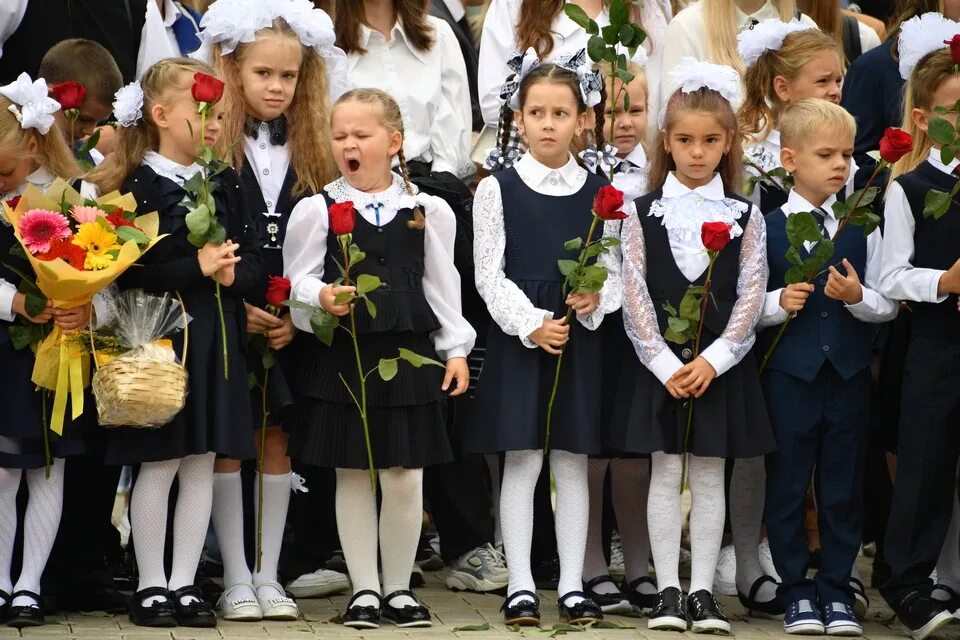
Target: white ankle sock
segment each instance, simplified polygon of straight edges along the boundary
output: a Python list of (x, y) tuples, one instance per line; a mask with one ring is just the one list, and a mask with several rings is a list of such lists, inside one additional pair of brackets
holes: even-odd
[[(40, 580), (59, 528), (63, 502), (64, 460), (60, 458), (52, 461), (50, 469), (50, 477), (46, 478), (45, 468), (27, 470), (26, 475), (29, 495), (24, 522), (24, 541), (22, 569), (16, 585), (12, 588), (15, 592), (23, 590), (40, 594)], [(40, 605), (34, 599), (26, 596), (20, 596), (13, 599), (12, 606), (36, 606)]]
[[(504, 459), (504, 467), (500, 498), (500, 518), (502, 535), (508, 570), (508, 597), (519, 591), (535, 592), (536, 588), (531, 569), (531, 552), (533, 525), (533, 500), (536, 484), (542, 468), (543, 454), (542, 450), (506, 451)], [(524, 601), (533, 602), (529, 596), (523, 596), (509, 603), (514, 604)]]
[[(259, 572), (255, 571), (253, 575), (254, 584), (259, 586), (265, 583), (276, 583), (278, 579), (278, 566), (291, 492), (291, 472), (281, 474), (263, 474), (264, 493), (263, 500), (264, 505), (261, 568)], [(259, 506), (259, 474), (255, 474), (254, 491), (254, 510), (255, 522), (260, 521), (257, 517)], [(254, 558), (254, 569), (257, 564)]]
[[(562, 598), (568, 593), (582, 591), (583, 566), (588, 524), (588, 505), (584, 499), (588, 494), (588, 456), (553, 449), (550, 453), (550, 467), (555, 480), (556, 492), (555, 525), (558, 552), (560, 563), (560, 576), (558, 584), (558, 596)], [(575, 596), (563, 599), (563, 605), (572, 606), (584, 601), (581, 597)]]
[[(588, 464), (589, 510), (588, 532), (584, 558), (583, 579), (588, 581), (594, 578), (608, 574), (608, 569), (603, 552), (603, 516), (604, 506), (603, 502), (604, 494), (603, 489), (608, 467), (612, 461), (605, 458), (590, 458)], [(592, 588), (596, 593), (607, 594), (613, 594), (619, 591), (617, 585), (611, 582), (603, 582)]]
[[(134, 547), (139, 575), (138, 591), (151, 587), (167, 588), (167, 582), (164, 566), (164, 549), (170, 488), (180, 465), (181, 459), (142, 463), (132, 491), (130, 505), (131, 534), (135, 543)], [(145, 606), (151, 606), (166, 599), (159, 596), (152, 596), (141, 602)]]
[[(241, 472), (237, 471), (224, 473), (215, 472), (213, 482), (212, 522), (220, 549), (223, 566), (223, 580), (225, 589), (229, 589), (235, 585), (252, 583), (251, 575), (245, 554), (243, 524), (243, 510)], [(249, 596), (244, 592), (243, 597)]]
[(681, 589), (679, 578), (679, 554), (681, 539), (681, 508), (680, 504), (681, 456), (654, 451), (651, 456), (651, 477), (647, 511), (652, 553), (656, 570), (658, 587), (661, 591), (670, 587)]
[[(649, 461), (644, 459), (614, 459), (610, 462), (612, 486), (612, 500), (624, 555), (625, 575), (627, 583), (649, 575), (650, 539), (647, 524), (647, 504), (650, 482)], [(640, 592), (650, 592), (655, 591), (651, 584), (642, 584)]]
[[(369, 590), (379, 594), (381, 592), (377, 569), (378, 541), (378, 530), (376, 506), (376, 497), (371, 489), (369, 475), (366, 470), (348, 469), (337, 468), (336, 473), (336, 516), (339, 535), (354, 594), (360, 591)], [(364, 595), (357, 599), (355, 606), (378, 606), (380, 601), (372, 596)]]
[[(22, 470), (16, 469), (0, 468), (0, 590), (10, 594), (13, 590), (11, 571), (14, 542), (18, 525), (16, 498), (18, 493), (22, 475)], [(6, 604), (6, 600), (0, 596), (0, 605)]]
[[(750, 590), (755, 581), (764, 575), (759, 556), (759, 543), (765, 493), (765, 461), (763, 456), (735, 460), (730, 486), (730, 513), (732, 537), (736, 555), (736, 585), (739, 592), (746, 596), (750, 596)], [(776, 584), (766, 581), (755, 596), (757, 602), (771, 602), (776, 596)]]
[(714, 577), (722, 540), (725, 516), (724, 484), (725, 462), (723, 458), (703, 457), (688, 455), (689, 481), (692, 497), (692, 503), (690, 517), (690, 533), (692, 562), (691, 567), (690, 594), (704, 589), (712, 593)]
[[(392, 468), (378, 471), (383, 495), (379, 526), (380, 548), (383, 570), (383, 594), (385, 598), (395, 591), (409, 590), (411, 569), (415, 561), (423, 518), (422, 485), (423, 469)], [(415, 606), (417, 602), (408, 596), (397, 596), (387, 603), (394, 607)]]
[[(174, 539), (172, 567), (168, 587), (172, 591), (194, 584), (197, 567), (202, 553), (204, 542), (211, 518), (211, 514), (215, 453), (211, 452), (203, 454), (187, 456), (181, 460), (178, 476), (178, 495), (174, 519)], [(184, 604), (190, 603), (191, 597), (180, 598)]]

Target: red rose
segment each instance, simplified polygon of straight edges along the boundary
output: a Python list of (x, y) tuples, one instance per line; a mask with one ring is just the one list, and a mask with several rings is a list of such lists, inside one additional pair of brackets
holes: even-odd
[(118, 209), (106, 216), (106, 220), (115, 228), (125, 226), (137, 228), (133, 220), (125, 217), (123, 209)]
[(287, 278), (275, 276), (270, 276), (266, 292), (266, 298), (267, 304), (277, 308), (282, 307), (283, 303), (289, 300), (289, 296), (291, 289), (291, 283)]
[(612, 220), (623, 219), (628, 217), (620, 210), (624, 203), (623, 199), (624, 193), (611, 185), (605, 185), (601, 187), (596, 196), (593, 205), (593, 211), (598, 218), (605, 220)]
[(355, 210), (353, 201), (347, 201), (340, 203), (336, 203), (330, 206), (328, 211), (330, 224), (330, 228), (334, 234), (338, 236), (352, 233), (355, 223)]
[[(885, 161), (891, 164), (896, 162), (911, 151), (913, 146), (911, 135), (901, 129), (895, 128), (887, 128), (879, 144), (879, 155)], [(960, 35), (953, 37), (956, 42)], [(960, 40), (956, 44), (960, 49)], [(952, 44), (951, 51), (954, 51)]]
[(708, 251), (719, 252), (728, 244), (731, 239), (730, 231), (733, 225), (721, 222), (706, 222), (702, 224), (701, 233), (701, 237), (703, 245)]
[(6, 201), (6, 204), (12, 209), (16, 209), (17, 206), (21, 198), (22, 197), (18, 195), (11, 198)]
[(213, 104), (217, 102), (221, 99), (224, 89), (224, 82), (213, 76), (199, 72), (194, 74), (194, 83), (191, 90), (193, 99), (199, 103)]
[(59, 103), (64, 111), (72, 109), (79, 109), (83, 102), (86, 94), (86, 90), (84, 86), (78, 82), (74, 81), (68, 81), (56, 84), (49, 87), (50, 94)]
[(945, 44), (949, 45), (952, 61), (956, 64), (960, 64), (960, 34), (955, 34), (951, 40), (944, 41), (944, 45)]

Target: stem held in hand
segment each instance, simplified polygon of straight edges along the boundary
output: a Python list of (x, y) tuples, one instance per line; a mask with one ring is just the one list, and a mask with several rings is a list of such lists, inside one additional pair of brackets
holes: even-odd
[(220, 287), (219, 274), (215, 274), (214, 278), (215, 282), (215, 296), (217, 304), (222, 342), (222, 350), (224, 370), (224, 379), (228, 381), (228, 362), (227, 339)]

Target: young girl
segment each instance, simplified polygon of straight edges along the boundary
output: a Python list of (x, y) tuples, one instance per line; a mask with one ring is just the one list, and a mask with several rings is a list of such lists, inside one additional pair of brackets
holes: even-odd
[[(52, 406), (45, 391), (38, 391), (31, 379), (35, 358), (29, 348), (16, 349), (9, 334), (17, 314), (30, 323), (45, 324), (52, 320), (65, 331), (85, 327), (90, 315), (90, 305), (68, 310), (55, 309), (50, 304), (35, 317), (25, 310), (25, 296), (16, 289), (21, 277), (11, 269), (5, 269), (0, 284), (0, 374), (4, 382), (0, 390), (0, 404), (8, 415), (0, 424), (0, 618), (15, 628), (44, 625), (44, 616), (40, 596), (40, 580), (59, 528), (63, 500), (64, 458), (83, 453), (82, 429), (90, 424), (90, 413), (65, 425), (62, 437), (48, 431), (51, 460), (47, 478), (43, 431), (48, 428), (42, 403)], [(54, 124), (54, 114), (61, 108), (57, 102), (49, 98), (47, 85), (43, 78), (33, 82), (24, 72), (16, 82), (0, 88), (0, 200), (15, 206), (15, 200), (31, 185), (42, 191), (50, 187), (57, 177), (68, 180), (78, 177), (81, 173), (62, 134)], [(19, 577), (14, 585), (11, 573), (17, 524), (17, 495), (24, 475), (29, 493), (24, 524), (23, 558)], [(4, 217), (0, 233), (0, 253), (21, 273), (32, 273), (27, 260), (10, 256), (10, 249), (18, 244), (11, 227)]]
[[(567, 240), (584, 234), (589, 225), (592, 201), (604, 180), (580, 167), (569, 151), (572, 141), (584, 131), (587, 107), (604, 108), (596, 99), (587, 104), (587, 95), (575, 70), (548, 63), (535, 66), (516, 81), (516, 103), (515, 120), (530, 149), (512, 168), (481, 181), (474, 201), (476, 285), (495, 323), (491, 326), (485, 362), (478, 389), (476, 425), (466, 437), (466, 449), (481, 453), (506, 452), (500, 500), (501, 527), (509, 573), (509, 583), (503, 608), (506, 624), (538, 624), (541, 615), (530, 563), (534, 492), (543, 462), (546, 406), (553, 382), (557, 356), (570, 337), (553, 414), (550, 461), (557, 488), (555, 523), (560, 564), (558, 604), (562, 621), (583, 622), (602, 619), (601, 609), (582, 592), (582, 572), (588, 520), (587, 455), (602, 452), (600, 412), (601, 339), (596, 331), (605, 314), (619, 307), (619, 268), (604, 255), (604, 261), (611, 273), (600, 294), (562, 295), (562, 278), (555, 259), (577, 255), (562, 248)], [(577, 312), (576, 321), (567, 326), (561, 317), (569, 306)]]
[(960, 79), (949, 50), (942, 44), (960, 33), (960, 24), (931, 12), (903, 23), (899, 44), (901, 75), (907, 79), (903, 127), (913, 136), (913, 151), (894, 166), (885, 201), (883, 246), (880, 291), (891, 299), (909, 301), (911, 315), (903, 381), (897, 464), (884, 552), (892, 575), (880, 591), (913, 638), (922, 639), (950, 621), (957, 599), (944, 602), (936, 589), (931, 592), (930, 576), (945, 545), (956, 549), (956, 529), (950, 526), (951, 512), (955, 510), (958, 449), (953, 427), (959, 401), (956, 364), (960, 350), (956, 330), (958, 326), (957, 296), (960, 292), (960, 253), (951, 239), (957, 236), (960, 211), (954, 201), (942, 217), (924, 215), (924, 200), (931, 190), (947, 192), (956, 186), (958, 159), (943, 164), (940, 147), (928, 134), (931, 118), (940, 117), (936, 109), (952, 110), (960, 97)]
[[(106, 457), (107, 464), (141, 464), (131, 498), (130, 513), (139, 577), (138, 589), (131, 601), (129, 615), (134, 624), (149, 626), (215, 626), (217, 618), (193, 581), (211, 514), (214, 459), (218, 456), (236, 459), (253, 458), (252, 423), (248, 397), (243, 297), (258, 295), (262, 276), (260, 258), (245, 207), (239, 177), (231, 168), (214, 177), (216, 212), (229, 238), (220, 246), (207, 244), (198, 251), (187, 239), (184, 183), (202, 170), (195, 162), (199, 143), (215, 144), (222, 131), (222, 105), (215, 104), (203, 130), (191, 89), (196, 73), (212, 73), (208, 65), (187, 59), (166, 59), (153, 65), (142, 77), (142, 109), (116, 104), (114, 110), (123, 113), (126, 126), (120, 129), (117, 150), (88, 177), (103, 193), (117, 189), (135, 194), (139, 211), (160, 213), (160, 233), (170, 234), (140, 259), (141, 267), (128, 270), (119, 281), (120, 288), (139, 287), (154, 293), (178, 293), (191, 317), (186, 366), (189, 384), (185, 408), (168, 424), (158, 429), (120, 428), (110, 431)], [(175, 477), (179, 484), (173, 530), (173, 561), (169, 578), (163, 568), (169, 494)], [(219, 279), (223, 302), (229, 370), (225, 370), (214, 280)], [(174, 336), (174, 350), (180, 352), (184, 335)]]
[[(739, 78), (731, 68), (686, 59), (674, 73), (672, 81), (680, 87), (669, 100), (654, 148), (648, 185), (655, 190), (636, 201), (636, 212), (623, 225), (624, 322), (641, 364), (632, 388), (622, 386), (610, 444), (617, 450), (652, 454), (648, 520), (660, 594), (648, 626), (653, 629), (686, 630), (688, 617), (694, 632), (729, 632), (729, 624), (711, 593), (724, 524), (724, 458), (755, 457), (773, 450), (773, 441), (755, 364), (747, 355), (755, 340), (754, 328), (762, 308), (767, 278), (764, 223), (759, 211), (734, 193), (740, 178), (741, 150), (732, 104), (739, 98)], [(717, 305), (707, 304), (700, 355), (694, 359), (690, 345), (676, 346), (662, 338), (668, 321), (667, 302), (677, 308), (688, 286), (704, 283), (708, 261), (701, 238), (701, 224), (716, 221), (732, 224), (730, 244), (719, 253), (713, 273), (711, 293)], [(677, 575), (681, 527), (679, 492), (689, 403), (695, 402), (688, 449), (689, 484), (694, 498), (690, 517), (692, 562), (689, 596), (685, 603)]]
[[(473, 346), (476, 334), (460, 313), (460, 279), (453, 265), (454, 215), (441, 198), (415, 193), (408, 179), (403, 144), (403, 122), (398, 104), (384, 92), (370, 88), (349, 91), (335, 103), (331, 115), (332, 152), (343, 177), (325, 186), (321, 193), (301, 201), (292, 212), (283, 249), (285, 271), (293, 284), (292, 297), (341, 317), (349, 314), (351, 302), (337, 302), (338, 296), (355, 292), (355, 288), (338, 284), (341, 250), (338, 238), (329, 228), (328, 210), (334, 204), (351, 203), (357, 216), (352, 239), (367, 255), (351, 272), (352, 279), (364, 273), (378, 276), (386, 286), (369, 294), (378, 311), (372, 317), (361, 304), (354, 307), (364, 371), (375, 368), (379, 358), (395, 358), (400, 347), (447, 363), (445, 376), (434, 367), (413, 368), (401, 362), (397, 377), (387, 383), (375, 375), (366, 379), (371, 447), (383, 497), (378, 530), (377, 495), (371, 490), (363, 428), (358, 410), (341, 381), (342, 377), (356, 393), (359, 385), (353, 347), (348, 335), (338, 331), (330, 348), (314, 340), (302, 374), (304, 394), (291, 440), (291, 451), (304, 463), (337, 468), (336, 513), (342, 547), (354, 592), (342, 620), (353, 628), (377, 628), (382, 618), (400, 627), (430, 627), (430, 614), (414, 597), (408, 586), (422, 523), (422, 467), (450, 461), (451, 455), (443, 411), (443, 395), (462, 395), (470, 382), (466, 356)], [(295, 326), (310, 331), (309, 314), (293, 311)], [(382, 561), (383, 583), (378, 579), (378, 539)], [(400, 175), (390, 171), (395, 157), (399, 161)]]
[[(277, 4), (284, 12), (273, 18), (266, 3), (253, 6), (237, 0), (217, 0), (204, 15), (205, 36), (211, 40), (214, 68), (227, 82), (222, 151), (232, 154), (233, 165), (240, 173), (244, 196), (254, 212), (258, 246), (263, 254), (265, 276), (283, 276), (282, 246), (290, 213), (299, 200), (317, 192), (336, 175), (327, 134), (330, 90), (345, 84), (345, 54), (331, 45), (335, 37), (329, 17), (306, 0)], [(248, 334), (265, 334), (269, 348), (276, 350), (276, 363), (269, 374), (267, 431), (263, 456), (264, 478), (255, 478), (253, 505), (259, 505), (259, 486), (264, 485), (261, 569), (252, 575), (245, 556), (243, 494), (239, 460), (223, 459), (216, 461), (212, 517), (224, 564), (224, 592), (217, 606), (226, 620), (297, 619), (300, 611), (278, 582), (277, 569), (290, 496), (291, 470), (286, 433), (280, 426), (282, 418), (293, 406), (291, 349), (286, 348), (294, 339), (296, 332), (288, 312), (277, 317), (265, 310), (266, 280), (245, 302)], [(260, 387), (251, 392), (255, 444), (259, 450), (263, 416)], [(253, 41), (234, 45), (233, 40), (250, 18), (252, 10), (256, 23), (266, 25), (256, 32)], [(247, 363), (260, 381), (264, 377), (259, 353), (251, 347)], [(303, 44), (307, 36), (320, 37), (327, 46)], [(302, 13), (287, 21), (296, 9)], [(231, 145), (233, 140), (242, 139), (242, 144)]]

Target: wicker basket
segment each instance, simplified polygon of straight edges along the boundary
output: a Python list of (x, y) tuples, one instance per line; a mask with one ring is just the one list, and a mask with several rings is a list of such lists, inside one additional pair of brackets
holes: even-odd
[[(97, 404), (99, 424), (105, 427), (127, 426), (141, 428), (158, 428), (170, 422), (184, 406), (186, 396), (187, 374), (184, 365), (187, 355), (188, 329), (185, 323), (183, 348), (180, 363), (155, 360), (128, 354), (118, 357), (103, 365), (98, 365), (92, 381), (92, 388)], [(93, 362), (97, 362), (95, 351)]]

